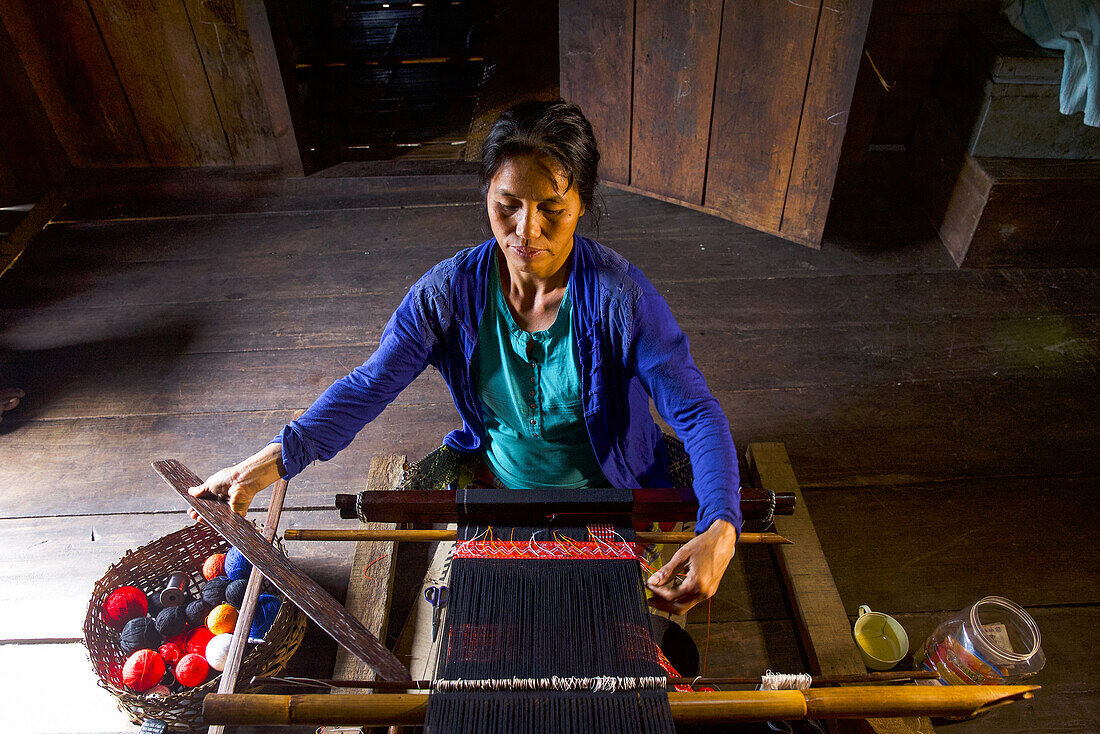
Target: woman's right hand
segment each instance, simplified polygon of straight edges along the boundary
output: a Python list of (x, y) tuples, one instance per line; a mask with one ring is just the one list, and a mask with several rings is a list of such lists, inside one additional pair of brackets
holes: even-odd
[[(267, 446), (252, 456), (233, 466), (221, 470), (212, 475), (200, 486), (191, 488), (189, 492), (192, 496), (227, 501), (234, 512), (244, 516), (248, 509), (254, 496), (280, 478), (281, 445), (276, 443)], [(190, 509), (189, 516), (193, 519), (199, 519), (198, 513)]]

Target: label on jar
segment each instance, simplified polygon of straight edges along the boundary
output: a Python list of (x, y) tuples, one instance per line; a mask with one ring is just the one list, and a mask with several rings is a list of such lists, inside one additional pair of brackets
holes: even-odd
[(1013, 647), (1009, 637), (1007, 628), (1004, 623), (992, 623), (983, 625), (982, 626), (983, 631), (993, 642), (995, 646), (1005, 652), (1014, 653)]

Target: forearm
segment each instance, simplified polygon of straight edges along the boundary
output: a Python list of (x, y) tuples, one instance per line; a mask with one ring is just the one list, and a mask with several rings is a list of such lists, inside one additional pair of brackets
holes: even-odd
[(257, 487), (256, 491), (263, 489), (280, 479), (284, 472), (281, 459), (282, 449), (281, 445), (277, 443), (272, 443), (245, 459), (239, 462), (232, 468), (234, 483), (249, 487)]
[[(193, 496), (218, 499), (228, 502), (232, 510), (243, 516), (247, 511), (254, 496), (281, 477), (281, 446), (277, 444), (269, 444), (256, 453), (232, 466), (222, 470), (209, 477), (202, 485), (189, 490)], [(193, 509), (189, 513), (193, 519), (198, 519), (197, 513)]]

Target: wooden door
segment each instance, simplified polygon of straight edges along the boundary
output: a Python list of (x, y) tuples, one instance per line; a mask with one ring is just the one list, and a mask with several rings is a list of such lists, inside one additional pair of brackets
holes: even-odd
[(763, 0), (686, 0), (658, 2), (561, 0), (559, 45), (562, 97), (579, 105), (591, 119), (602, 151), (601, 176), (608, 184), (708, 212), (815, 248), (820, 246), (872, 0)]

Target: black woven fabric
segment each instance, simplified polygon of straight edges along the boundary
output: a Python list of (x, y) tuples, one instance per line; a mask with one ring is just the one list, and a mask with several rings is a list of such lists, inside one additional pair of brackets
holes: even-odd
[[(449, 609), (443, 633), (443, 650), (437, 679), (587, 678), (607, 676), (627, 679), (665, 676), (648, 625), (648, 614), (637, 560), (541, 559), (455, 559), (451, 566)], [(429, 702), (428, 731), (437, 734), (456, 732), (637, 732), (671, 734), (674, 730), (666, 690), (656, 689), (593, 693), (589, 691), (478, 691), (433, 693)], [(530, 528), (516, 533), (497, 528), (497, 537), (531, 537)], [(466, 529), (459, 537), (469, 537), (473, 530)]]

